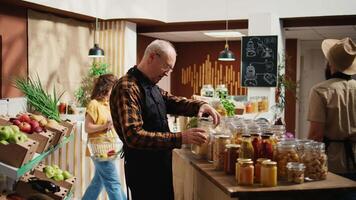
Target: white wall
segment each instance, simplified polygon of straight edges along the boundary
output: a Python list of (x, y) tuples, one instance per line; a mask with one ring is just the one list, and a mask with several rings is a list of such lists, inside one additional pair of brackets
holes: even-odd
[(124, 43), (125, 41), (124, 50), (124, 74), (133, 66), (137, 64), (136, 62), (137, 52), (136, 50), (137, 46), (137, 40), (136, 25), (135, 23), (127, 22), (125, 23), (124, 38)]
[(291, 17), (319, 16), (332, 15), (356, 15), (356, 0), (271, 0), (267, 1), (255, 0), (225, 0), (221, 1), (211, 0), (181, 0), (177, 1), (169, 0), (156, 0), (152, 1), (142, 0), (62, 0), (23, 0), (31, 2), (86, 15), (93, 16), (98, 16), (103, 19), (124, 18), (131, 18), (152, 19), (167, 22), (200, 21), (217, 20), (222, 20), (226, 19), (226, 5), (228, 5), (229, 19), (248, 19), (249, 14), (264, 12), (272, 13), (282, 18)]

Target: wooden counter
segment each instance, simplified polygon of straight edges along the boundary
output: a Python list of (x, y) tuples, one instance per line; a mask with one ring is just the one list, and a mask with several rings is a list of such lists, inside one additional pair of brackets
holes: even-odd
[(176, 200), (185, 199), (217, 200), (234, 199), (284, 199), (304, 199), (320, 199), (324, 200), (329, 199), (346, 199), (343, 195), (347, 195), (352, 192), (356, 192), (356, 182), (331, 173), (328, 173), (327, 179), (322, 181), (306, 182), (302, 184), (291, 184), (284, 182), (279, 182), (277, 187), (262, 187), (257, 184), (250, 187), (238, 186), (233, 175), (227, 175), (222, 171), (218, 171), (214, 169), (212, 164), (206, 161), (194, 159), (194, 156), (189, 149), (181, 149), (173, 151), (173, 174)]

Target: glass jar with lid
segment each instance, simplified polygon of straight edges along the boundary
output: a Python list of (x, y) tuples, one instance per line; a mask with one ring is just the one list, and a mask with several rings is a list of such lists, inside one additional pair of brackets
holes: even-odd
[(254, 151), (253, 161), (255, 162), (259, 157), (260, 159), (261, 153), (261, 147), (262, 141), (260, 133), (252, 133), (251, 136), (251, 141)]
[(217, 85), (217, 86), (215, 90), (215, 95), (217, 98), (224, 99), (228, 97), (228, 90), (225, 85), (226, 84), (221, 84)]
[(192, 144), (191, 149), (192, 153), (199, 159), (205, 159), (207, 158), (208, 150), (209, 138), (210, 134), (214, 128), (213, 120), (209, 118), (199, 118), (198, 121), (198, 128), (201, 128), (205, 130), (205, 133), (208, 139), (208, 142), (200, 145), (194, 144)]
[(222, 134), (223, 133), (217, 132), (214, 130), (212, 130), (212, 132), (210, 134), (208, 145), (208, 151), (207, 158), (208, 162), (209, 162), (213, 163), (214, 151), (214, 147), (216, 142), (216, 138), (221, 135), (224, 135)]
[(290, 142), (284, 141), (286, 142), (280, 142), (277, 144), (275, 160), (277, 161), (278, 173), (278, 178), (282, 180), (286, 180), (287, 178), (287, 173), (286, 166), (288, 162), (299, 162), (299, 157), (297, 153), (295, 142)]
[(235, 178), (237, 182), (239, 181), (240, 169), (240, 164), (241, 162), (252, 161), (251, 159), (238, 158), (236, 162), (235, 169), (236, 167), (235, 172)]
[(304, 155), (302, 156), (302, 160), (306, 168), (305, 169), (305, 177), (312, 180), (325, 180), (327, 176), (328, 169), (327, 160), (327, 156), (325, 153), (325, 144), (321, 142), (309, 142), (311, 143), (306, 143), (304, 153)]
[(304, 177), (305, 165), (303, 163), (295, 162), (288, 162), (287, 165), (287, 181), (293, 183), (299, 183), (299, 184), (304, 182)]
[(240, 149), (239, 158), (252, 159), (254, 158), (254, 149), (251, 140), (251, 136), (248, 134), (243, 134), (242, 136), (242, 140)]
[(240, 162), (239, 163), (239, 170), (238, 183), (239, 185), (252, 186), (254, 182), (254, 170), (253, 161), (242, 161)]
[(273, 143), (269, 134), (262, 134), (261, 138), (262, 138), (260, 154), (260, 157), (264, 158), (273, 159), (273, 147), (274, 149)]
[(285, 125), (271, 125), (270, 129), (271, 131), (274, 135), (277, 141), (280, 141), (286, 136), (284, 135), (286, 131), (285, 129)]
[(200, 91), (200, 95), (206, 97), (214, 97), (214, 89), (212, 85), (210, 84), (206, 84), (204, 85), (203, 85)]
[(239, 153), (240, 145), (234, 144), (227, 144), (225, 149), (224, 162), (224, 170), (226, 174), (235, 174), (236, 167), (236, 163)]
[(261, 174), (261, 182), (262, 186), (267, 187), (273, 187), (277, 186), (277, 162), (271, 161), (264, 161), (263, 163), (262, 161)]
[(247, 132), (247, 128), (245, 124), (242, 120), (234, 120), (232, 124), (233, 127), (232, 132), (232, 143), (237, 144), (241, 144), (242, 139), (242, 135), (246, 133)]
[(223, 170), (224, 168), (224, 156), (225, 148), (226, 144), (230, 144), (231, 142), (231, 137), (227, 135), (217, 135), (216, 138), (214, 147), (213, 164), (216, 170)]
[(255, 182), (257, 182), (257, 183), (261, 181), (261, 172), (262, 162), (267, 161), (271, 161), (270, 159), (266, 158), (258, 158), (255, 165)]
[(305, 139), (297, 139), (296, 142), (297, 151), (300, 158), (304, 155), (305, 145), (308, 143), (313, 142), (313, 140)]

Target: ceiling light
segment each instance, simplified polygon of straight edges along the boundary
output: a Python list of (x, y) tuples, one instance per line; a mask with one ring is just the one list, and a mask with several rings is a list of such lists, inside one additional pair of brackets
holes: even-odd
[(96, 42), (95, 44), (96, 40), (96, 34), (98, 27), (98, 18), (96, 18), (95, 30), (94, 34), (94, 47), (89, 50), (88, 57), (93, 58), (97, 58), (104, 57), (104, 50), (100, 48), (98, 44)]
[(211, 37), (220, 38), (236, 38), (236, 37), (238, 38), (244, 36), (245, 36), (245, 35), (237, 31), (228, 31), (224, 30), (226, 31), (216, 31), (204, 32), (204, 34)]

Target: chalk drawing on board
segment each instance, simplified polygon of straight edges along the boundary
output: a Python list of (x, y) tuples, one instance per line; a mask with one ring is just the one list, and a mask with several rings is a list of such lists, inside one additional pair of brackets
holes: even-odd
[(255, 57), (256, 55), (255, 47), (253, 41), (251, 40), (250, 39), (247, 43), (246, 52), (247, 57)]
[(265, 67), (266, 71), (268, 72), (272, 72), (273, 70), (274, 63), (271, 61), (266, 60), (263, 62), (251, 62), (250, 65), (252, 64), (252, 65), (260, 68)]
[(255, 67), (250, 63), (247, 67), (246, 69), (245, 82), (244, 80), (245, 85), (252, 86), (256, 86), (257, 84), (257, 79)]
[(270, 73), (265, 73), (263, 77), (265, 81), (271, 85), (275, 83), (276, 81), (276, 76), (274, 74)]

